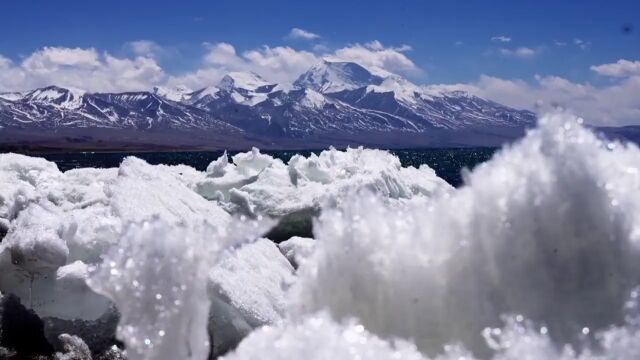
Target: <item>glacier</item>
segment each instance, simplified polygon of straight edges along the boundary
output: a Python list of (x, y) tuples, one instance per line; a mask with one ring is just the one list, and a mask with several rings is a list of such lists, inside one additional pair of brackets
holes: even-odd
[(571, 360), (636, 358), (640, 355), (640, 200), (636, 195), (640, 182), (640, 150), (636, 145), (607, 140), (583, 126), (582, 120), (564, 112), (546, 115), (521, 141), (505, 146), (487, 162), (464, 172), (464, 185), (454, 189), (427, 167), (402, 167), (398, 159), (386, 151), (358, 148), (342, 151), (331, 149), (306, 157), (297, 155), (285, 163), (255, 149), (229, 157), (226, 153), (201, 172), (187, 166), (152, 165), (130, 156), (116, 169), (79, 169), (61, 172), (53, 162), (15, 154), (0, 154), (0, 227), (5, 234), (0, 244), (0, 294), (15, 296), (47, 324), (66, 324), (47, 327), (46, 339), (59, 339), (57, 358), (86, 357), (87, 347), (94, 352), (96, 341), (79, 334), (106, 334), (106, 316), (127, 350), (108, 347), (99, 350), (114, 358), (145, 359), (205, 359), (211, 354), (229, 359), (331, 358), (494, 359), (556, 359)]

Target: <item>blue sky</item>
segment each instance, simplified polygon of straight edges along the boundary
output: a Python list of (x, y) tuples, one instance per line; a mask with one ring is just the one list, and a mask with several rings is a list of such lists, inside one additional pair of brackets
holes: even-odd
[[(77, 87), (85, 76), (87, 67), (109, 66), (109, 71), (96, 75), (97, 80), (85, 86), (90, 90), (131, 90), (149, 85), (186, 83), (190, 87), (207, 85), (228, 70), (262, 70), (273, 75), (273, 81), (288, 80), (313, 59), (309, 53), (319, 58), (329, 55), (352, 53), (354, 48), (363, 56), (374, 56), (371, 61), (421, 84), (460, 84), (478, 87), (489, 78), (510, 81), (519, 86), (541, 87), (541, 79), (561, 78), (574, 86), (588, 86), (600, 91), (629, 78), (593, 70), (595, 66), (610, 64), (623, 60), (632, 62), (625, 69), (634, 74), (636, 62), (640, 57), (640, 28), (640, 5), (640, 1), (628, 0), (593, 1), (413, 0), (381, 1), (161, 1), (10, 1), (3, 1), (0, 20), (0, 90), (21, 90), (25, 87), (61, 80)], [(531, 107), (534, 101), (510, 99), (491, 90), (477, 91), (483, 95), (489, 94), (510, 105)], [(68, 57), (88, 55), (61, 51), (92, 50), (98, 58), (81, 63)], [(109, 77), (118, 74), (136, 73), (138, 77), (115, 84)], [(288, 36), (295, 27), (318, 36)], [(231, 49), (235, 57), (223, 61), (220, 53)], [(631, 33), (622, 32), (625, 24), (631, 24)], [(287, 64), (274, 63), (274, 56)], [(625, 119), (635, 118), (636, 114), (626, 114)], [(269, 66), (276, 66), (279, 70), (271, 72)], [(54, 56), (45, 49), (56, 49)], [(82, 68), (73, 74), (74, 67)]]

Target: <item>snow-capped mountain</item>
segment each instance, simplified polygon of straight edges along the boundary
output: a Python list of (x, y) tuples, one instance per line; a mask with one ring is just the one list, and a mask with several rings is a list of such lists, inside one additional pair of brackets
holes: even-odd
[(333, 139), (365, 139), (377, 137), (381, 139), (409, 135), (419, 142), (438, 131), (459, 132), (494, 132), (498, 129), (508, 129), (511, 134), (535, 123), (535, 116), (530, 112), (517, 110), (462, 92), (435, 92), (427, 88), (418, 86), (399, 76), (379, 69), (368, 69), (356, 63), (325, 61), (312, 67), (292, 84), (279, 84), (267, 81), (259, 75), (251, 72), (232, 72), (223, 77), (217, 84), (194, 91), (184, 86), (174, 88), (156, 87), (150, 92), (104, 93), (86, 93), (80, 90), (52, 86), (23, 93), (0, 93), (0, 128), (5, 132), (12, 128), (27, 131), (31, 129), (104, 128), (142, 131), (179, 131), (196, 129), (221, 135), (237, 136), (279, 143), (294, 139), (303, 143), (306, 137), (329, 145)]
[(370, 71), (358, 64), (350, 62), (336, 62), (324, 61), (316, 65), (303, 74), (294, 82), (294, 86), (301, 88), (309, 88), (322, 93), (332, 93), (347, 90), (353, 90), (371, 85), (380, 85), (385, 79), (381, 76), (375, 75)]

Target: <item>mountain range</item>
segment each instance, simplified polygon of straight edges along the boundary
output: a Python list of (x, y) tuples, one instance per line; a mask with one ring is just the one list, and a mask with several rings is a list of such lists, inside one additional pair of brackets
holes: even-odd
[(270, 148), (301, 148), (355, 145), (392, 147), (497, 145), (520, 136), (526, 128), (535, 125), (536, 117), (532, 112), (514, 109), (461, 91), (445, 92), (414, 84), (402, 77), (379, 69), (370, 69), (352, 62), (335, 62), (325, 61), (312, 67), (291, 84), (272, 83), (252, 72), (232, 72), (223, 77), (217, 85), (193, 91), (184, 87), (173, 88), (157, 87), (149, 91), (114, 93), (90, 93), (75, 89), (51, 86), (22, 93), (0, 93), (0, 145), (18, 147), (98, 149), (207, 149), (259, 147)]

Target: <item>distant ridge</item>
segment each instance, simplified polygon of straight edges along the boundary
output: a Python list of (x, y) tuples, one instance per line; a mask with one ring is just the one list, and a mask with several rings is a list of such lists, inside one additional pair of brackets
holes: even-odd
[[(496, 145), (520, 136), (526, 128), (535, 124), (535, 115), (528, 111), (517, 110), (464, 92), (436, 92), (414, 84), (404, 78), (380, 69), (368, 69), (356, 63), (324, 61), (312, 67), (291, 84), (271, 83), (257, 74), (248, 72), (232, 72), (223, 77), (218, 84), (194, 91), (185, 87), (171, 88), (157, 87), (148, 91), (117, 93), (89, 93), (80, 90), (51, 86), (22, 93), (0, 93), (0, 144), (28, 144), (39, 139), (61, 147), (72, 138), (90, 147), (100, 140), (105, 147), (111, 142), (123, 145), (207, 148), (220, 148), (223, 144), (238, 143), (240, 147), (255, 144), (267, 144), (273, 147), (293, 147), (361, 144), (386, 147)], [(185, 132), (197, 133), (191, 142)]]

